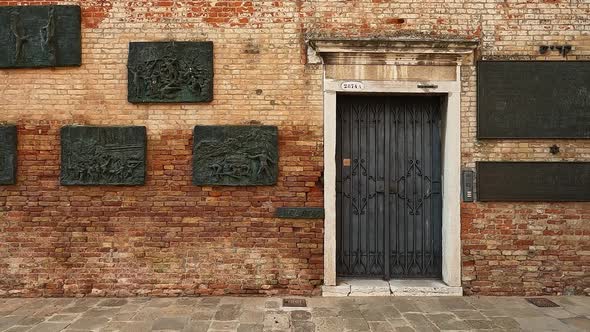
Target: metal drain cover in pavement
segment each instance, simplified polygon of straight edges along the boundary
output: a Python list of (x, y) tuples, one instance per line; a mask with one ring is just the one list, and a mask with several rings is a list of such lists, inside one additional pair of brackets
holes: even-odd
[(306, 307), (306, 300), (304, 299), (294, 298), (290, 298), (288, 299), (283, 299), (283, 307)]
[(546, 298), (526, 298), (527, 301), (538, 307), (559, 307), (559, 305), (550, 300)]

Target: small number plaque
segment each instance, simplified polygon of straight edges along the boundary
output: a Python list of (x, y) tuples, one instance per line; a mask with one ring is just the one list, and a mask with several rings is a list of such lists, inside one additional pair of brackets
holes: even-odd
[(361, 82), (349, 81), (351, 82), (344, 82), (341, 84), (341, 88), (344, 90), (364, 90), (364, 84)]

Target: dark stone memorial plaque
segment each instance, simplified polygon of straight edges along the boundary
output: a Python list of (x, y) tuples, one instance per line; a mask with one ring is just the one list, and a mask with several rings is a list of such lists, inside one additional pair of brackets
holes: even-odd
[(70, 126), (61, 128), (61, 185), (143, 185), (145, 181), (146, 163), (146, 128), (142, 126), (116, 127)]
[(293, 207), (295, 208), (281, 207), (283, 208), (277, 208), (276, 212), (276, 216), (279, 218), (305, 219), (324, 219), (324, 209), (322, 208)]
[(16, 183), (16, 172), (17, 162), (16, 158), (17, 140), (17, 131), (16, 126), (10, 125), (0, 125), (0, 185), (12, 185)]
[(195, 126), (194, 131), (193, 172), (193, 183), (197, 185), (228, 186), (245, 186), (268, 185), (276, 184), (278, 175), (278, 129), (274, 126)]
[(213, 42), (131, 42), (129, 46), (128, 71), (128, 101), (134, 103), (171, 103), (210, 102), (213, 97)]
[(551, 201), (590, 201), (590, 162), (477, 162), (477, 195), (479, 201), (536, 201), (540, 202)]
[(482, 139), (489, 138), (590, 138), (590, 61), (478, 61), (477, 99), (478, 107), (477, 123), (478, 129), (477, 136)]
[(46, 67), (77, 66), (81, 65), (81, 12), (79, 6), (64, 6), (53, 5), (49, 6), (0, 6), (0, 68), (25, 68)]

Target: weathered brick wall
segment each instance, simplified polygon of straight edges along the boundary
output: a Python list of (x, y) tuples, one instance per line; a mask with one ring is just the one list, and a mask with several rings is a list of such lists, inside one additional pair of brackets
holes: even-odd
[[(19, 125), (18, 185), (0, 188), (0, 295), (38, 296), (91, 294), (102, 295), (151, 294), (156, 295), (248, 293), (313, 293), (322, 280), (322, 221), (274, 219), (272, 214), (277, 206), (321, 206), (322, 134), (322, 67), (305, 63), (305, 36), (350, 37), (433, 36), (450, 35), (482, 39), (482, 56), (525, 58), (536, 57), (539, 44), (569, 43), (575, 46), (573, 57), (590, 59), (590, 2), (582, 0), (542, 1), (414, 1), (357, 0), (225, 1), (88, 0), (84, 1), (0, 1), (0, 5), (71, 3), (83, 6), (83, 65), (79, 68), (23, 70), (0, 70), (0, 121)], [(463, 281), (468, 294), (533, 294), (581, 291), (590, 286), (590, 204), (473, 204), (463, 204)], [(127, 103), (126, 61), (128, 41), (209, 40), (215, 42), (215, 80), (214, 101), (208, 104), (134, 105)], [(191, 128), (197, 124), (242, 124), (257, 123), (279, 126), (280, 154), (280, 178), (276, 187), (226, 188), (195, 187), (191, 183)], [(145, 125), (148, 129), (148, 175), (145, 187), (63, 187), (59, 185), (59, 127), (71, 123), (94, 125)], [(475, 160), (590, 160), (590, 142), (541, 140), (478, 142), (475, 138), (475, 67), (463, 67), (462, 137), (463, 167), (473, 167)], [(564, 152), (555, 158), (545, 150), (556, 141)]]
[[(462, 203), (462, 271), (463, 285), (467, 294), (501, 295), (582, 294), (590, 294), (590, 203), (476, 203)], [(481, 19), (481, 33), (482, 47), (480, 56), (491, 59), (546, 60), (565, 60), (556, 51), (541, 57), (538, 50), (540, 45), (569, 44), (576, 49), (568, 56), (567, 60), (590, 60), (590, 1), (546, 1), (516, 1), (488, 2), (478, 7)], [(476, 140), (476, 66), (463, 66), (462, 71), (462, 165), (467, 169), (474, 169), (476, 161), (590, 161), (590, 142), (586, 140), (558, 140), (554, 139), (514, 140)], [(554, 144), (560, 145), (561, 151), (558, 155), (551, 155), (548, 148)]]
[[(462, 272), (463, 284), (467, 294), (518, 295), (563, 294), (590, 294), (590, 203), (477, 203), (463, 203), (461, 216), (462, 232), (463, 268)], [(462, 71), (463, 81), (462, 118), (462, 163), (465, 169), (475, 169), (475, 161), (590, 161), (590, 142), (583, 140), (540, 139), (528, 140), (476, 140), (476, 116), (475, 67), (465, 66)], [(528, 53), (514, 53), (522, 59), (538, 59), (532, 51)], [(552, 155), (548, 149), (555, 143), (560, 147), (560, 154)], [(590, 59), (587, 53), (577, 52), (582, 59)]]
[[(243, 1), (216, 2), (182, 1), (185, 5), (170, 1), (72, 1), (83, 6), (83, 65), (79, 68), (20, 70), (0, 70), (0, 121), (17, 124), (19, 132), (18, 184), (0, 188), (0, 295), (48, 296), (90, 294), (96, 295), (257, 294), (312, 294), (320, 283), (323, 271), (323, 222), (319, 220), (273, 219), (275, 208), (282, 206), (323, 206), (323, 197), (320, 178), (322, 169), (322, 119), (321, 68), (302, 64), (301, 36), (293, 20), (297, 12), (297, 6), (287, 2), (279, 6), (267, 1), (262, 7)], [(127, 53), (129, 41), (210, 40), (214, 42), (215, 62), (214, 101), (206, 104), (134, 105), (127, 102)], [(259, 123), (279, 126), (280, 173), (278, 185), (270, 187), (201, 187), (192, 185), (192, 129), (194, 125)], [(67, 124), (108, 125), (146, 125), (148, 132), (148, 165), (146, 185), (137, 187), (65, 187), (59, 185), (60, 154), (59, 128)], [(15, 5), (15, 1), (0, 1), (0, 5)], [(248, 24), (255, 14), (259, 21)]]

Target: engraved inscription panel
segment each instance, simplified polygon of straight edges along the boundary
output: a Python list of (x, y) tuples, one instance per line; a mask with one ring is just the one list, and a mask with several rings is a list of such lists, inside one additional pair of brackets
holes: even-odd
[(129, 46), (128, 73), (128, 101), (134, 103), (167, 103), (190, 102), (210, 102), (213, 97), (213, 42), (131, 42)]
[(145, 183), (146, 160), (146, 128), (142, 126), (116, 127), (70, 126), (61, 128), (61, 143), (62, 147), (61, 164), (61, 185), (141, 185)]
[(590, 163), (580, 162), (477, 162), (477, 196), (479, 201), (590, 201)]
[(24, 68), (70, 66), (79, 66), (81, 62), (81, 14), (79, 6), (0, 6), (0, 68)]
[(289, 218), (310, 219), (324, 219), (324, 208), (293, 207), (293, 208), (282, 207), (281, 208), (277, 208), (276, 213), (277, 218)]
[(16, 158), (17, 140), (17, 131), (16, 126), (10, 125), (2, 125), (0, 128), (0, 185), (11, 185), (16, 183), (16, 172), (17, 162)]
[(278, 129), (274, 126), (196, 126), (194, 130), (193, 173), (193, 184), (200, 185), (239, 186), (270, 185), (276, 184), (278, 176)]
[(590, 61), (479, 61), (478, 66), (477, 98), (478, 104), (478, 138), (590, 138)]

